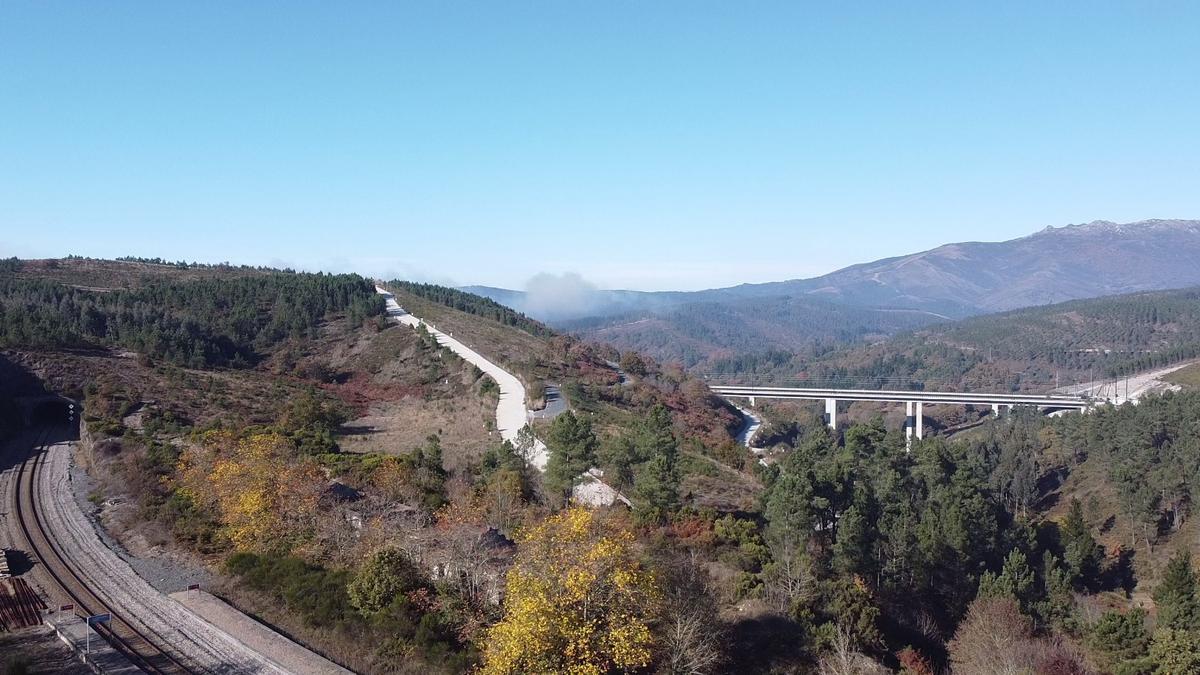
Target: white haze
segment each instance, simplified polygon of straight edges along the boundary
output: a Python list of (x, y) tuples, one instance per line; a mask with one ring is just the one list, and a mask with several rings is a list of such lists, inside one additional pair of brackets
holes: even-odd
[(604, 303), (604, 294), (595, 285), (573, 271), (561, 274), (540, 273), (531, 278), (525, 285), (525, 295), (521, 310), (529, 315), (550, 321), (571, 319), (589, 315)]

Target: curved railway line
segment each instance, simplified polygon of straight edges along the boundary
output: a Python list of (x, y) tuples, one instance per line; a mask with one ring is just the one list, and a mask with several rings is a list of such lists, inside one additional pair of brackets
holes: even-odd
[(20, 465), (14, 487), (15, 513), (31, 556), (41, 563), (46, 573), (60, 589), (63, 595), (75, 604), (76, 611), (86, 616), (104, 613), (110, 613), (112, 617), (110, 624), (97, 624), (93, 626), (98, 634), (139, 668), (147, 672), (157, 674), (190, 673), (180, 661), (157, 645), (142, 632), (111, 610), (108, 604), (92, 590), (68, 562), (51, 535), (40, 514), (35, 496), (37, 475), (45, 453), (49, 430), (43, 429)]

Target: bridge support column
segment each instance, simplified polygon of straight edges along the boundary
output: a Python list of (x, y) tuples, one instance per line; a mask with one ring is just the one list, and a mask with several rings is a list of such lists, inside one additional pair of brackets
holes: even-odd
[(992, 404), (993, 417), (1000, 417), (1001, 412), (999, 404)]
[(825, 401), (825, 418), (827, 424), (831, 430), (837, 430), (837, 425), (836, 419), (837, 413), (837, 399), (827, 398)]
[(918, 440), (923, 439), (923, 402), (919, 401), (915, 403), (915, 435)]
[(905, 401), (905, 421), (904, 425), (906, 445), (906, 450), (911, 450), (912, 437), (914, 429), (914, 411), (913, 413), (914, 403), (911, 401)]
[(750, 407), (754, 408), (756, 404), (755, 401), (755, 397), (751, 396), (750, 398), (749, 396), (749, 403)]

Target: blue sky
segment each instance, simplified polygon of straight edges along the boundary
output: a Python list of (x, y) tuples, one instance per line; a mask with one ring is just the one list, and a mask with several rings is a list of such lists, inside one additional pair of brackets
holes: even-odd
[(520, 287), (537, 272), (575, 272), (603, 287), (687, 289), (810, 276), (846, 265), (961, 240), (1001, 240), (1055, 225), (1101, 219), (1200, 218), (1200, 6), (1196, 3), (1031, 3), (555, 2), (302, 3), (10, 2), (0, 3), (0, 256), (131, 255), (283, 265), (439, 281)]

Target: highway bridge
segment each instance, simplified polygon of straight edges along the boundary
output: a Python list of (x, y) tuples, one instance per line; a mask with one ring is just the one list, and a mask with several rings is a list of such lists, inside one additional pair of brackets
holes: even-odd
[(1044, 394), (1005, 394), (926, 391), (881, 390), (742, 386), (738, 385), (709, 385), (712, 391), (725, 398), (747, 398), (753, 407), (757, 399), (825, 400), (825, 422), (833, 429), (837, 429), (837, 405), (839, 401), (874, 401), (904, 403), (906, 407), (906, 436), (910, 439), (915, 435), (918, 439), (923, 438), (923, 405), (928, 404), (946, 404), (991, 406), (994, 414), (999, 415), (1002, 409), (1017, 406), (1033, 406), (1043, 410), (1085, 410), (1096, 404), (1098, 400), (1083, 396)]

